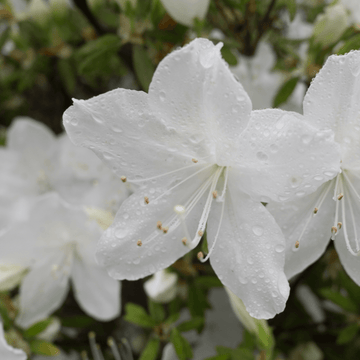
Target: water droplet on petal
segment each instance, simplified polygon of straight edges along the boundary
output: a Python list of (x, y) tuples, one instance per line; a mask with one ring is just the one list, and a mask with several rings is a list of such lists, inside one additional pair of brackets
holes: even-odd
[(123, 238), (127, 235), (128, 232), (129, 231), (124, 228), (120, 228), (122, 227), (119, 228), (115, 230), (115, 235), (118, 239), (122, 239)]
[(256, 153), (257, 158), (261, 161), (266, 162), (268, 159), (268, 157), (264, 152), (260, 151)]
[(166, 95), (164, 91), (160, 91), (159, 96), (160, 100), (164, 102), (166, 98)]
[(280, 244), (279, 244), (275, 246), (275, 251), (279, 253), (282, 253), (284, 251), (285, 247), (284, 245)]
[(255, 235), (260, 236), (263, 234), (263, 227), (262, 227), (258, 225), (254, 226), (253, 225), (252, 231), (253, 229), (253, 232)]

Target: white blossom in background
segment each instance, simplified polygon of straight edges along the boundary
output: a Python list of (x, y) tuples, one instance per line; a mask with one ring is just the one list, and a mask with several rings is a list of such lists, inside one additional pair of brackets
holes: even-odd
[(202, 20), (204, 19), (207, 13), (210, 4), (210, 0), (161, 0), (164, 7), (168, 13), (174, 20), (183, 25), (191, 27), (193, 26), (195, 18)]
[[(276, 59), (275, 54), (269, 43), (261, 41), (258, 45), (257, 49), (253, 57), (239, 55), (238, 60), (239, 61), (237, 66), (231, 68), (231, 70), (241, 83), (251, 99), (253, 108), (253, 110), (271, 108), (275, 97), (280, 88), (287, 79), (279, 72), (272, 71), (272, 69), (275, 64)], [(305, 91), (303, 84), (299, 83), (293, 94), (290, 97), (286, 104), (282, 105), (283, 109), (294, 111), (301, 113), (301, 105)]]
[(7, 344), (6, 339), (5, 341), (4, 333), (3, 324), (0, 317), (0, 359), (7, 360), (26, 360), (27, 356), (23, 350), (14, 348)]
[(341, 168), (334, 174), (330, 174), (328, 170), (314, 176), (315, 180), (323, 181), (324, 176), (335, 175), (333, 179), (324, 183), (315, 193), (297, 200), (282, 204), (270, 203), (267, 207), (275, 217), (282, 229), (287, 241), (285, 271), (288, 278), (298, 274), (320, 257), (327, 247), (330, 238), (333, 239), (342, 264), (349, 275), (360, 286), (360, 259), (358, 255), (360, 251), (360, 230), (358, 218), (360, 217), (360, 81), (360, 51), (353, 51), (343, 56), (330, 56), (323, 67), (312, 82), (304, 100), (304, 120), (319, 129), (328, 130), (333, 130), (335, 134), (335, 140), (341, 150)]
[(314, 24), (313, 35), (314, 42), (322, 45), (322, 47), (326, 47), (338, 41), (341, 36), (348, 26), (349, 25), (348, 16), (347, 12), (344, 6), (340, 2), (339, 4), (327, 6), (324, 13), (319, 14), (316, 19)]
[(360, 23), (360, 4), (358, 0), (340, 0), (341, 4), (347, 9), (349, 14), (350, 20), (353, 23)]
[(117, 89), (88, 100), (74, 100), (74, 104), (64, 114), (64, 125), (71, 139), (77, 144), (91, 148), (125, 181), (142, 186), (122, 204), (112, 225), (104, 233), (97, 248), (97, 258), (113, 278), (135, 280), (162, 270), (199, 244), (207, 224), (209, 253), (206, 257), (200, 252), (199, 257), (203, 262), (211, 255), (211, 263), (220, 280), (242, 299), (249, 313), (255, 318), (269, 318), (283, 310), (290, 289), (283, 273), (284, 255), (284, 239), (278, 226), (260, 201), (284, 201), (313, 192), (322, 183), (313, 177), (326, 168), (332, 175), (325, 175), (322, 181), (330, 180), (339, 169), (339, 154), (329, 131), (321, 132), (301, 120), (301, 115), (276, 109), (251, 112), (251, 101), (240, 83), (236, 81), (220, 53), (221, 43), (216, 46), (206, 39), (198, 39), (164, 58), (155, 72), (148, 94), (124, 89)]
[(171, 273), (164, 270), (160, 270), (162, 271), (157, 272), (148, 280), (144, 284), (144, 289), (148, 297), (155, 302), (162, 303), (168, 303), (172, 301), (176, 297), (177, 293), (177, 287), (178, 275), (175, 273)]
[(37, 197), (29, 210), (28, 219), (13, 226), (0, 237), (0, 262), (19, 265), (28, 267), (28, 272), (23, 279), (20, 288), (20, 310), (16, 322), (19, 326), (26, 328), (48, 316), (62, 305), (68, 292), (71, 279), (75, 297), (82, 309), (95, 319), (104, 321), (111, 320), (120, 314), (120, 283), (109, 277), (106, 271), (96, 263), (94, 255), (97, 241), (103, 232), (96, 222), (90, 219), (81, 208), (66, 203), (54, 192)]

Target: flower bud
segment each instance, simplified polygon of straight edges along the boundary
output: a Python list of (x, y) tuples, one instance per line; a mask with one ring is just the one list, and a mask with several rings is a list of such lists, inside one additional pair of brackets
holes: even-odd
[(5, 291), (13, 289), (13, 288), (19, 284), (24, 276), (25, 276), (27, 269), (26, 267), (16, 264), (0, 264), (0, 291)]
[(154, 302), (163, 303), (167, 303), (171, 301), (176, 297), (177, 291), (177, 282), (178, 278), (177, 274), (168, 272), (165, 270), (161, 270), (153, 275), (149, 280), (144, 283), (144, 289), (146, 293)]
[(325, 47), (337, 42), (348, 25), (348, 16), (346, 10), (342, 4), (336, 4), (338, 5), (329, 6), (326, 8), (324, 13), (318, 15), (315, 22), (313, 33), (314, 42), (320, 44)]
[(209, 6), (210, 0), (161, 0), (164, 7), (168, 13), (174, 20), (183, 25), (188, 26), (192, 26), (195, 18), (197, 18), (201, 20), (205, 18)]

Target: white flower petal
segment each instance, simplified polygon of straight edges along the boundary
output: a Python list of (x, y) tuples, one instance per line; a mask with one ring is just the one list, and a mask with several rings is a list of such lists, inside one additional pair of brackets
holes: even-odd
[(26, 360), (27, 358), (26, 354), (23, 350), (14, 348), (12, 346), (8, 345), (4, 337), (4, 331), (2, 322), (0, 320), (0, 359), (7, 360)]
[(171, 17), (179, 23), (188, 26), (192, 26), (195, 18), (202, 20), (206, 15), (209, 6), (210, 0), (161, 0), (164, 7)]
[(335, 133), (335, 141), (339, 143), (342, 147), (342, 151), (343, 168), (355, 167), (360, 168), (360, 154), (359, 150), (360, 138), (359, 113), (360, 109), (360, 103), (358, 100), (360, 96), (360, 55), (360, 51), (354, 51), (342, 56), (330, 56), (320, 71), (312, 82), (305, 96), (304, 103), (304, 114), (312, 125), (320, 129), (332, 129)]
[(277, 201), (289, 200), (313, 192), (324, 182), (334, 177), (340, 171), (340, 158), (337, 145), (333, 142), (333, 135), (331, 131), (320, 132), (302, 120), (302, 115), (277, 109), (267, 109), (252, 112), (252, 116), (249, 125), (240, 138), (237, 158), (234, 165), (238, 165), (238, 185), (255, 199), (267, 202), (271, 199)]
[(66, 110), (63, 117), (66, 130), (70, 138), (75, 144), (88, 147), (94, 151), (119, 176), (126, 176), (130, 179), (139, 179), (143, 177), (147, 178), (159, 174), (159, 169), (162, 169), (164, 173), (186, 165), (186, 160), (191, 163), (191, 157), (198, 157), (195, 151), (190, 152), (181, 145), (182, 139), (174, 129), (167, 128), (160, 120), (154, 117), (148, 105), (148, 95), (142, 92), (122, 89), (117, 89), (87, 100), (76, 100), (73, 106)]
[(162, 60), (155, 72), (149, 90), (150, 103), (157, 116), (163, 119), (169, 127), (173, 127), (177, 132), (182, 134), (184, 141), (184, 146), (194, 146), (208, 148), (208, 152), (213, 153), (215, 149), (223, 148), (226, 143), (237, 139), (249, 121), (251, 109), (251, 102), (246, 92), (242, 86), (235, 78), (220, 54), (221, 42), (215, 46), (210, 40), (199, 38), (184, 47), (171, 53)]
[(178, 275), (175, 273), (167, 272), (166, 270), (162, 270), (157, 272), (148, 280), (144, 284), (144, 289), (148, 297), (154, 301), (160, 303), (168, 303), (176, 297), (177, 293), (177, 287)]
[(74, 260), (71, 277), (74, 287), (74, 294), (76, 299), (83, 310), (88, 314), (98, 320), (103, 321), (108, 321), (117, 317), (120, 313), (120, 282), (111, 278), (104, 269), (95, 264), (90, 264), (76, 257)]
[(61, 306), (69, 290), (69, 279), (72, 263), (72, 259), (67, 258), (66, 252), (53, 251), (41, 262), (39, 261), (25, 277), (20, 288), (20, 311), (16, 321), (19, 326), (26, 328), (39, 321), (44, 319)]
[[(254, 202), (249, 196), (240, 191), (235, 178), (229, 177), (229, 186), (225, 201), (225, 211), (220, 229), (219, 238), (210, 257), (211, 264), (219, 278), (228, 288), (244, 302), (247, 310), (252, 317), (266, 319), (274, 317), (278, 313), (283, 311), (289, 294), (289, 286), (283, 271), (285, 256), (285, 241), (280, 229), (273, 218), (262, 204)], [(218, 226), (222, 203), (214, 203), (207, 226), (209, 247), (211, 248)]]
[[(169, 189), (175, 182), (169, 183), (164, 181), (152, 184), (147, 187), (142, 188), (125, 200), (117, 213), (113, 224), (105, 231), (98, 244), (96, 257), (99, 263), (107, 268), (111, 277), (119, 279), (137, 280), (167, 267), (190, 250), (182, 244), (182, 238), (186, 236), (185, 232), (174, 209), (177, 204), (187, 207), (186, 203), (191, 196), (195, 195), (203, 183), (209, 176), (210, 169), (202, 172), (182, 184), (176, 189), (168, 193), (155, 202), (155, 199)], [(189, 230), (190, 236), (195, 236), (207, 193), (205, 193), (186, 218), (186, 224)], [(166, 233), (156, 227), (159, 220), (163, 227), (170, 227)], [(144, 200), (145, 196), (149, 197), (149, 204), (145, 204)]]
[[(335, 208), (335, 201), (332, 199), (334, 187), (331, 188), (324, 202), (315, 216), (313, 215), (314, 209), (318, 206), (321, 195), (330, 183), (324, 183), (315, 193), (294, 201), (283, 203), (268, 203), (267, 208), (274, 217), (282, 230), (286, 240), (285, 273), (288, 279), (301, 272), (320, 257), (327, 247), (331, 234), (331, 228), (334, 224)], [(294, 248), (296, 241), (299, 241), (299, 249)], [(301, 238), (300, 234), (305, 231)], [(338, 237), (342, 231), (340, 229)]]

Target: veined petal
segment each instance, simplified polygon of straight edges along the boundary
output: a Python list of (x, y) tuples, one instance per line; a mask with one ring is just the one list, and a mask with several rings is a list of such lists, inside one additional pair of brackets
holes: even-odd
[[(225, 200), (225, 211), (220, 229), (219, 237), (210, 257), (212, 267), (222, 282), (226, 286), (244, 302), (247, 310), (252, 317), (266, 319), (271, 318), (283, 311), (289, 294), (289, 286), (283, 271), (285, 256), (285, 240), (280, 229), (271, 215), (261, 203), (254, 202), (249, 196), (242, 192), (237, 184), (237, 178), (230, 174), (227, 194)], [(217, 231), (222, 203), (214, 203), (207, 226), (209, 249), (212, 245), (214, 235)]]
[(195, 150), (191, 151), (182, 145), (183, 139), (174, 128), (167, 127), (161, 120), (155, 117), (148, 103), (148, 95), (144, 92), (121, 89), (116, 89), (87, 100), (75, 100), (74, 105), (67, 109), (63, 116), (65, 128), (70, 138), (75, 144), (87, 147), (94, 151), (119, 176), (126, 176), (130, 179), (148, 178), (159, 174), (159, 168), (164, 173), (191, 163), (193, 157), (201, 158)]
[(113, 279), (107, 274), (106, 270), (95, 264), (90, 264), (85, 262), (79, 258), (75, 257), (73, 265), (71, 278), (74, 286), (74, 294), (77, 301), (83, 310), (88, 314), (94, 318), (101, 321), (108, 321), (117, 317), (120, 313), (120, 289), (121, 283)]
[(304, 103), (304, 114), (310, 123), (320, 129), (332, 129), (335, 133), (335, 141), (342, 145), (342, 153), (343, 167), (348, 168), (355, 162), (358, 168), (360, 165), (360, 157), (359, 153), (360, 131), (359, 118), (360, 104), (358, 100), (360, 96), (360, 51), (353, 51), (345, 55), (339, 56), (330, 56), (311, 84), (305, 96)]
[[(183, 205), (190, 213), (185, 214), (185, 221), (191, 236), (195, 236), (207, 193), (206, 192), (197, 200), (196, 196), (200, 194), (200, 189), (209, 177), (213, 168), (207, 169), (178, 186), (175, 190), (168, 191), (176, 182), (160, 181), (138, 190), (124, 202), (117, 213), (113, 224), (104, 233), (98, 245), (96, 257), (99, 263), (107, 268), (108, 272), (115, 279), (137, 280), (167, 267), (190, 250), (181, 242), (186, 235), (183, 225), (174, 210), (175, 205)], [(145, 196), (150, 199), (147, 205), (144, 200)], [(154, 200), (160, 196), (163, 196), (158, 200)]]
[(188, 26), (193, 26), (195, 18), (202, 20), (205, 16), (207, 12), (209, 6), (210, 0), (184, 0), (180, 1), (176, 0), (161, 0), (162, 3), (166, 10), (174, 20), (181, 24)]
[(14, 348), (12, 346), (8, 345), (5, 339), (4, 335), (4, 331), (2, 322), (0, 320), (0, 358), (5, 360), (24, 360), (28, 359), (26, 354), (23, 350)]
[(329, 131), (321, 132), (306, 123), (301, 115), (276, 109), (252, 111), (251, 121), (239, 140), (239, 147), (234, 161), (236, 170), (239, 174), (238, 183), (241, 188), (255, 199), (267, 202), (271, 199), (277, 201), (283, 201), (300, 197), (315, 191), (322, 183), (334, 177), (340, 170), (340, 156), (337, 145), (333, 140), (333, 133)]
[[(328, 244), (331, 234), (331, 228), (334, 222), (335, 206), (335, 201), (332, 199), (334, 188), (330, 189), (323, 203), (314, 216), (314, 210), (318, 205), (324, 192), (330, 183), (325, 183), (314, 193), (302, 198), (290, 202), (280, 203), (271, 202), (266, 207), (274, 217), (282, 230), (286, 240), (285, 269), (285, 273), (288, 279), (301, 272), (318, 259), (324, 252)], [(295, 248), (296, 241), (299, 241), (299, 248)], [(343, 230), (339, 230), (338, 238)]]
[(185, 146), (208, 149), (207, 153), (213, 153), (216, 148), (224, 149), (226, 144), (237, 139), (248, 123), (252, 106), (249, 97), (242, 86), (235, 78), (220, 54), (221, 42), (215, 46), (210, 40), (199, 38), (182, 48), (171, 53), (162, 60), (155, 72), (149, 90), (150, 103), (154, 112), (158, 117), (162, 118), (168, 127), (172, 127), (183, 136)]
[(16, 321), (19, 326), (26, 328), (39, 321), (44, 319), (61, 306), (69, 290), (69, 279), (72, 263), (72, 259), (66, 252), (53, 251), (41, 261), (37, 262), (28, 274), (24, 278), (20, 288), (20, 311)]

